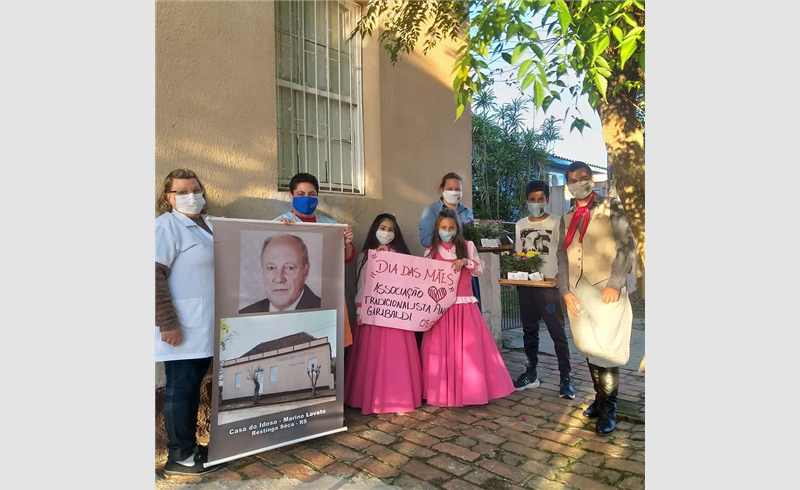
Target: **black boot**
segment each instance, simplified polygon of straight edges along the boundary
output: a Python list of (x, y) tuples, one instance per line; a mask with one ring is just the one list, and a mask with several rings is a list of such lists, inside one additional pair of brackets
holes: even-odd
[(602, 401), (598, 405), (599, 417), (596, 426), (596, 433), (602, 435), (609, 434), (615, 430), (615, 422), (618, 396), (619, 374), (619, 367), (612, 368), (600, 368), (599, 379), (599, 386), (602, 393)]
[(595, 399), (588, 408), (582, 414), (588, 418), (595, 418), (599, 416), (598, 405), (598, 400), (602, 398), (601, 392), (599, 386), (599, 372), (600, 368), (587, 362), (589, 366), (590, 373), (592, 378), (596, 395)]

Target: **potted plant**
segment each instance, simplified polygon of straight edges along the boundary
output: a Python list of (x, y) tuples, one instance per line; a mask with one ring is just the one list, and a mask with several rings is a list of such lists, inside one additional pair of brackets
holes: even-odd
[(464, 226), (463, 231), (465, 239), (473, 242), (478, 247), (482, 247), (481, 239), (497, 239), (503, 245), (507, 245), (508, 239), (503, 230), (503, 223), (499, 220), (491, 220), (477, 219), (472, 223)]
[(543, 262), (539, 251), (518, 252), (514, 253), (505, 251), (500, 254), (501, 277), (507, 280), (509, 272), (523, 272), (530, 273), (539, 271), (542, 266)]

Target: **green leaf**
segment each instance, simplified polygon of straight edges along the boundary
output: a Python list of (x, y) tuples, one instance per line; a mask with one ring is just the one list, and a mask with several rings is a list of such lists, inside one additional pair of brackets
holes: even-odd
[(453, 88), (454, 92), (458, 92), (459, 87), (460, 87), (463, 80), (463, 78), (459, 76), (458, 76), (454, 78), (453, 84)]
[(520, 24), (520, 30), (522, 35), (526, 38), (537, 42), (540, 40), (537, 32), (533, 28), (528, 25), (523, 23), (524, 24)]
[(556, 80), (552, 82), (552, 83), (557, 86), (566, 88), (566, 84), (564, 81), (560, 80)]
[(559, 76), (563, 75), (567, 73), (567, 67), (566, 63), (563, 63), (563, 62), (559, 64), (557, 68), (557, 75)]
[(525, 78), (522, 83), (520, 90), (523, 91), (529, 87), (536, 79), (536, 74), (534, 73), (529, 73)]
[(520, 30), (520, 24), (516, 23), (509, 23), (507, 29), (507, 38), (510, 39), (516, 35)]
[(545, 88), (539, 81), (540, 80), (535, 80), (534, 85), (534, 103), (536, 107), (542, 107), (543, 101), (547, 94)]
[(582, 132), (585, 127), (589, 127), (591, 130), (591, 127), (588, 122), (582, 119), (576, 118), (575, 118), (570, 127), (570, 132), (575, 129), (578, 129), (581, 133), (582, 135)]
[(505, 52), (501, 54), (501, 56), (507, 63), (512, 64), (512, 58), (510, 54)]
[(515, 48), (512, 55), (511, 56), (511, 63), (513, 64), (517, 62), (524, 52), (527, 46), (528, 46), (527, 43), (519, 43)]
[(585, 55), (585, 49), (583, 43), (579, 41), (575, 41), (575, 51), (573, 51), (573, 55), (574, 55), (578, 58), (582, 59)]
[(551, 96), (547, 96), (543, 101), (542, 104), (542, 108), (544, 112), (548, 112), (547, 111), (552, 103), (555, 99)]
[(564, 0), (557, 0), (555, 3), (558, 9), (559, 13), (558, 15), (562, 28), (566, 29), (572, 22), (572, 18), (569, 12), (569, 8)]
[(593, 46), (594, 50), (592, 60), (593, 61), (599, 56), (604, 53), (606, 48), (610, 45), (610, 38), (607, 34), (598, 40)]
[(636, 38), (641, 35), (645, 28), (641, 27), (635, 27), (626, 33), (622, 42), (624, 43), (633, 38)]
[(616, 40), (620, 43), (622, 42), (623, 37), (623, 33), (621, 29), (617, 26), (616, 25), (612, 27), (612, 32)]
[(612, 90), (612, 97), (616, 96), (618, 92), (624, 88), (624, 84), (620, 83), (617, 83)]
[(517, 76), (517, 80), (519, 80), (526, 74), (527, 74), (530, 68), (533, 64), (533, 59), (529, 59), (522, 62), (519, 68)]
[(606, 60), (602, 55), (595, 60), (596, 65), (603, 68), (610, 70), (610, 66)]
[(608, 78), (610, 77), (612, 72), (608, 69), (601, 67), (597, 67), (596, 69), (597, 73), (599, 73), (603, 75), (604, 77)]
[(600, 94), (601, 94), (604, 101), (606, 100), (606, 92), (608, 83), (606, 78), (598, 73), (594, 78), (594, 82), (595, 86)]
[(637, 42), (635, 38), (629, 38), (631, 39), (623, 43), (620, 47), (620, 68), (624, 68), (624, 66), (627, 61), (634, 52), (637, 46)]
[(545, 55), (543, 51), (539, 45), (535, 43), (530, 43), (530, 47), (533, 51), (539, 58), (542, 62), (546, 61)]
[(590, 92), (588, 96), (588, 100), (591, 106), (592, 107), (596, 109), (599, 101), (599, 96), (597, 92), (593, 91), (591, 92)]
[(546, 87), (548, 86), (548, 80), (547, 75), (544, 69), (544, 65), (542, 64), (537, 63), (539, 75), (539, 77), (538, 77), (542, 84)]
[(466, 106), (462, 103), (463, 104), (459, 104), (456, 108), (456, 117), (454, 122), (458, 120), (461, 116)]
[(639, 55), (639, 65), (641, 69), (643, 74), (645, 73), (645, 52), (646, 51), (642, 50)]
[(622, 13), (622, 17), (625, 21), (627, 23), (632, 27), (638, 27), (638, 25), (635, 20), (631, 15), (627, 13)]

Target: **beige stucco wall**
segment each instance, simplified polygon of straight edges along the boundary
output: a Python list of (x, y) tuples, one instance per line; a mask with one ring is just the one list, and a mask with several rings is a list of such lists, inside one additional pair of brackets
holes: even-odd
[[(255, 219), (270, 219), (290, 209), (286, 193), (277, 191), (277, 134), (274, 6), (272, 2), (207, 2), (159, 1), (156, 5), (156, 136), (155, 195), (169, 170), (185, 166), (197, 172), (206, 188), (210, 215)], [(451, 84), (451, 66), (457, 46), (447, 41), (424, 57), (420, 54), (407, 55), (393, 67), (373, 36), (362, 41), (362, 70), (366, 196), (321, 195), (319, 210), (353, 227), (359, 251), (372, 220), (379, 212), (394, 212), (413, 254), (423, 254), (416, 225), (424, 207), (438, 198), (437, 188), (442, 175), (453, 170), (465, 179), (463, 203), (471, 207), (470, 164), (471, 125), (469, 108), (456, 123)], [(346, 270), (347, 297), (353, 314), (355, 271), (352, 264)], [(157, 372), (157, 387), (164, 384), (160, 368)]]
[[(326, 343), (309, 348), (295, 350), (251, 360), (223, 367), (223, 400), (252, 397), (254, 388), (253, 381), (247, 379), (249, 368), (261, 367), (264, 371), (262, 395), (268, 395), (307, 389), (311, 391), (311, 381), (307, 373), (308, 361), (315, 358), (321, 369), (317, 383), (317, 389), (334, 388), (334, 377), (331, 371), (331, 359), (330, 344)], [(277, 366), (277, 381), (271, 382), (270, 369)], [(241, 387), (235, 388), (235, 373), (241, 373)]]

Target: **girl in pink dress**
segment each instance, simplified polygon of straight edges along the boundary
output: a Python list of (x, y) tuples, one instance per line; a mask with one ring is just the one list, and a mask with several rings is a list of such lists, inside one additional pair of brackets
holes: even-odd
[(439, 213), (434, 227), (431, 248), (426, 250), (425, 257), (452, 263), (453, 269), (461, 272), (457, 288), (457, 300), (431, 329), (424, 333), (421, 348), (423, 387), (423, 397), (431, 405), (448, 407), (485, 404), (491, 399), (504, 397), (515, 390), (501, 355), (477, 306), (477, 300), (472, 291), (472, 276), (483, 275), (483, 265), (472, 242), (464, 240), (460, 223), (452, 210), (445, 208)]
[(357, 259), (357, 268), (356, 327), (353, 342), (345, 364), (345, 394), (344, 403), (355, 408), (361, 408), (361, 414), (396, 412), (409, 412), (421, 406), (422, 391), (421, 364), (414, 332), (410, 331), (361, 323), (360, 313), (365, 279), (365, 266), (368, 251), (373, 250), (410, 254), (394, 215), (384, 213), (376, 217), (369, 231), (362, 250)]

